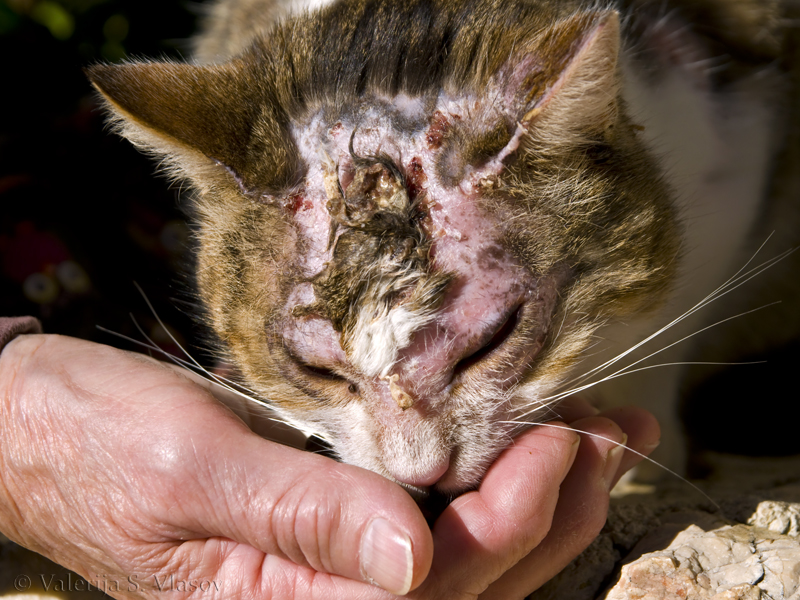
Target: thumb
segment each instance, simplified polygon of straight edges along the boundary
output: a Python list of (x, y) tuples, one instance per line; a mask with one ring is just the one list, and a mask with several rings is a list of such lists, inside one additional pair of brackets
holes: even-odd
[[(167, 493), (163, 517), (191, 537), (224, 537), (253, 547), (269, 555), (286, 559), (319, 572), (334, 574), (358, 581), (367, 581), (395, 594), (404, 594), (419, 585), (427, 575), (432, 561), (433, 543), (429, 528), (415, 503), (402, 488), (374, 473), (262, 439), (251, 432), (223, 408), (210, 404), (196, 405), (180, 431), (191, 432), (185, 440), (168, 440), (170, 468), (178, 462), (179, 469), (166, 479), (179, 487)], [(150, 445), (158, 448), (159, 457), (165, 456), (164, 442)], [(181, 510), (177, 519), (173, 502), (180, 502)]]

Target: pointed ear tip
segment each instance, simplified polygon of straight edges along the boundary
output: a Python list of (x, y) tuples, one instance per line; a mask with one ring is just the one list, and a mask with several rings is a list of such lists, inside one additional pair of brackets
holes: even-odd
[(621, 27), (619, 10), (611, 9), (603, 13), (598, 26), (599, 28), (608, 29), (612, 32), (616, 32), (618, 33)]
[(610, 9), (600, 13), (591, 31), (588, 35), (589, 46), (594, 46), (599, 43), (599, 47), (607, 48), (615, 53), (619, 52), (619, 48), (621, 41), (621, 26), (619, 13), (616, 10)]
[(95, 88), (100, 88), (104, 80), (108, 79), (109, 75), (115, 67), (111, 65), (101, 63), (97, 63), (83, 68), (83, 72)]

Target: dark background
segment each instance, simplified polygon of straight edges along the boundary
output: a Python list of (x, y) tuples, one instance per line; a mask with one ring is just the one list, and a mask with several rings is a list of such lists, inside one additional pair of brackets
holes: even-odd
[(170, 189), (165, 178), (154, 177), (155, 165), (126, 142), (104, 130), (104, 118), (82, 68), (99, 61), (112, 62), (138, 57), (182, 59), (188, 52), (187, 42), (202, 11), (202, 3), (164, 0), (0, 0), (0, 193), (0, 315), (34, 315), (42, 320), (46, 332), (64, 334), (125, 347), (132, 346), (97, 329), (97, 325), (143, 340), (128, 313), (132, 313), (146, 332), (169, 350), (177, 350), (154, 320), (133, 283), (137, 281), (178, 339), (195, 344), (198, 332), (191, 323), (192, 300), (182, 274), (190, 270), (190, 234), (180, 211), (177, 190)]
[[(96, 329), (98, 325), (143, 341), (129, 313), (133, 315), (144, 331), (168, 351), (179, 352), (154, 319), (133, 283), (138, 282), (176, 337), (203, 358), (201, 332), (192, 322), (193, 303), (186, 280), (191, 254), (189, 231), (183, 220), (177, 194), (163, 178), (154, 177), (154, 164), (136, 152), (130, 144), (107, 132), (93, 92), (81, 69), (98, 61), (116, 62), (127, 57), (184, 57), (202, 4), (167, 0), (0, 0), (0, 315), (33, 315), (41, 319), (46, 332), (74, 336), (133, 350), (136, 346)], [(0, 543), (0, 592), (13, 592), (14, 577), (27, 573), (37, 590), (40, 574), (51, 574), (55, 581), (77, 581), (76, 576), (36, 554), (10, 543)], [(80, 598), (107, 597), (96, 591), (72, 594)]]

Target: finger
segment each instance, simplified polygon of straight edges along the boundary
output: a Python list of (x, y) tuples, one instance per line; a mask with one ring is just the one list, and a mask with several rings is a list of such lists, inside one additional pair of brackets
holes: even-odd
[(658, 434), (658, 426), (651, 414), (640, 409), (620, 410), (614, 409), (615, 421), (600, 416), (581, 419), (571, 425), (582, 432), (581, 443), (571, 471), (562, 484), (551, 530), (545, 540), (481, 596), (481, 600), (522, 598), (538, 588), (557, 574), (594, 540), (604, 525), (608, 509), (609, 491), (624, 471), (625, 461), (631, 466), (636, 462), (624, 456), (637, 456), (618, 445), (627, 439), (630, 448), (642, 453)]
[[(298, 565), (288, 559), (267, 554), (248, 545), (221, 538), (188, 541), (175, 550), (172, 563), (158, 574), (145, 582), (159, 580), (162, 586), (169, 586), (171, 581), (190, 581), (208, 600), (235, 598), (270, 598), (274, 600), (329, 600), (333, 598), (343, 598), (363, 600), (390, 600), (398, 597), (375, 586), (327, 573), (317, 571), (307, 566)], [(198, 561), (197, 556), (207, 557), (203, 561)]]
[(591, 416), (597, 415), (599, 411), (589, 402), (583, 396), (571, 395), (566, 397), (558, 403), (557, 410), (559, 416), (559, 420), (569, 424), (577, 420)]
[(625, 451), (622, 458), (619, 469), (614, 478), (614, 485), (624, 473), (643, 460), (658, 447), (660, 438), (660, 428), (657, 420), (652, 414), (644, 409), (636, 407), (620, 407), (603, 411), (600, 415), (616, 422), (627, 435), (626, 447), (638, 452)]
[(422, 588), (433, 597), (474, 597), (540, 542), (548, 532), (558, 497), (558, 488), (572, 464), (579, 441), (576, 433), (564, 425), (564, 428), (535, 428), (519, 436), (510, 447), (503, 452), (487, 473), (479, 489), (459, 497), (443, 512), (434, 527), (435, 556), (431, 574), (448, 574), (439, 579), (433, 578)]
[(335, 574), (359, 581), (368, 581), (395, 593), (404, 593), (424, 580), (431, 562), (433, 546), (430, 532), (418, 508), (409, 495), (398, 486), (376, 474), (322, 457), (269, 442), (253, 434), (232, 417), (225, 419), (219, 407), (205, 404), (182, 418), (182, 429), (190, 433), (184, 438), (153, 440), (157, 453), (148, 459), (157, 466), (161, 455), (170, 457), (158, 481), (170, 481), (163, 491), (170, 511), (158, 516), (185, 530), (182, 534), (192, 537), (220, 536), (247, 544), (269, 555), (286, 559), (319, 572)]

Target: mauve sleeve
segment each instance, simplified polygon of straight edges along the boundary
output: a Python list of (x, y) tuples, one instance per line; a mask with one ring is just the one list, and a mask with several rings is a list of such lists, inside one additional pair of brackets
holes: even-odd
[(17, 335), (29, 333), (42, 333), (41, 323), (33, 317), (25, 317), (0, 317), (0, 350)]

